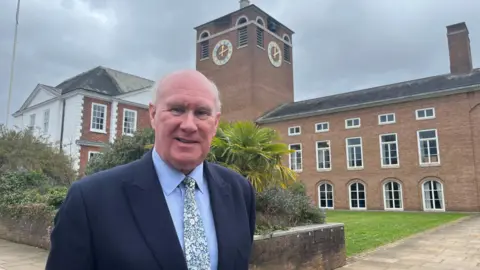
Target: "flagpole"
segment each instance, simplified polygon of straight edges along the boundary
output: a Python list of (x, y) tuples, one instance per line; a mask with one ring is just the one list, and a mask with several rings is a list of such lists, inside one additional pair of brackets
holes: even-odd
[(8, 95), (7, 105), (6, 124), (7, 129), (10, 116), (10, 111), (11, 95), (13, 82), (14, 72), (14, 65), (16, 52), (17, 34), (19, 18), (20, 2), (20, 0), (17, 1), (16, 18), (15, 29), (13, 45), (13, 50), (11, 63), (10, 78), (9, 90)]

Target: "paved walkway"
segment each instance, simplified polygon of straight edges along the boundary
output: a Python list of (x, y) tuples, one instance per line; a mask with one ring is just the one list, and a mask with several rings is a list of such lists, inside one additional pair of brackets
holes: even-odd
[(357, 258), (353, 258), (353, 262), (339, 269), (344, 270), (422, 270), (480, 270), (480, 215), (475, 217), (464, 219), (453, 225), (450, 224), (413, 237), (402, 240), (393, 244), (382, 247), (374, 251)]
[(45, 270), (45, 263), (47, 255), (47, 251), (33, 247), (13, 243), (0, 239), (0, 270)]
[[(448, 225), (432, 231), (388, 245), (360, 257), (353, 258), (353, 262), (341, 268), (340, 270), (460, 270), (480, 270), (480, 215), (472, 218), (466, 219), (452, 225)], [(47, 251), (28, 246), (12, 243), (4, 240), (0, 240), (0, 270), (41, 270), (45, 269), (45, 262), (47, 255)]]

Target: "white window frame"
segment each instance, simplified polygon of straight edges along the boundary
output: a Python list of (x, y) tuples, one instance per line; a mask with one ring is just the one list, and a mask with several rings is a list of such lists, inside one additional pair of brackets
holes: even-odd
[[(331, 144), (330, 140), (321, 140), (315, 142), (316, 158), (316, 165), (317, 171), (331, 171), (332, 169), (332, 159), (331, 155), (332, 153), (331, 148)], [(321, 150), (323, 150), (324, 159), (325, 161), (325, 150), (328, 150), (328, 154), (329, 166), (328, 168), (320, 168), (319, 165), (319, 150), (323, 149)], [(318, 144), (322, 142), (326, 142), (328, 145), (328, 147), (323, 147), (321, 148), (320, 149)]]
[[(345, 119), (345, 128), (347, 129), (360, 128), (361, 126), (361, 120), (358, 116), (357, 118), (353, 118)], [(357, 120), (358, 120), (358, 125), (354, 125), (354, 121)], [(351, 122), (351, 125), (349, 125), (349, 122)]]
[[(424, 120), (435, 119), (436, 117), (435, 109), (434, 107), (430, 107), (430, 108), (417, 109), (415, 112), (415, 116), (416, 120)], [(429, 116), (419, 117), (419, 112), (424, 111), (425, 116), (428, 110), (432, 110), (432, 116)]]
[[(396, 168), (400, 167), (399, 145), (398, 138), (398, 134), (396, 133), (387, 133), (385, 134), (380, 134), (379, 137), (379, 146), (380, 150), (381, 166), (383, 168)], [(382, 142), (382, 137), (385, 136), (390, 136), (393, 135), (395, 136), (396, 151), (397, 153), (397, 164), (384, 164), (384, 156), (383, 145), (385, 144), (390, 145), (394, 143), (392, 142), (390, 142), (386, 143)], [(390, 146), (389, 149), (390, 151)]]
[[(396, 123), (396, 117), (395, 113), (385, 113), (387, 114), (382, 114), (378, 115), (378, 124), (381, 125), (393, 124)], [(393, 120), (389, 121), (388, 118), (389, 116), (393, 116)], [(381, 117), (385, 117), (386, 119), (383, 123)]]
[[(329, 122), (320, 122), (315, 124), (315, 132), (317, 133), (328, 132), (329, 130)], [(322, 126), (326, 125), (326, 128), (324, 129), (320, 129), (317, 127), (321, 126), (324, 127)]]
[(49, 129), (50, 112), (50, 109), (45, 109), (44, 112), (43, 127), (43, 131), (44, 133), (48, 133)]
[[(301, 172), (303, 169), (303, 159), (302, 144), (300, 143), (291, 143), (293, 144), (289, 144), (289, 150), (293, 150), (290, 148), (293, 146), (299, 145), (300, 147), (300, 149), (299, 150), (295, 150), (295, 152), (289, 154), (288, 159), (289, 157), (289, 168), (293, 171), (297, 172)], [(292, 168), (292, 162), (291, 164), (292, 155), (295, 155), (295, 159), (297, 159), (296, 154), (298, 151), (300, 154), (300, 168)]]
[(30, 114), (29, 123), (29, 127), (31, 128), (35, 128), (36, 116), (36, 114), (34, 113), (32, 114)]
[[(389, 179), (383, 183), (383, 194), (384, 210), (389, 211), (402, 211), (404, 210), (403, 193), (403, 189), (402, 184), (401, 182), (394, 179)], [(392, 195), (391, 201), (395, 201), (397, 199), (393, 199), (393, 192), (398, 192), (399, 194), (400, 207), (397, 208), (393, 207), (389, 207), (387, 203), (387, 195), (386, 197), (387, 192), (386, 187), (388, 183), (392, 183), (392, 189), (394, 183), (399, 185), (399, 187), (398, 191), (393, 191), (393, 189), (389, 191)]]
[[(423, 181), (422, 182), (421, 186), (422, 192), (422, 196), (423, 210), (426, 212), (442, 212), (446, 211), (445, 198), (444, 194), (445, 192), (444, 186), (442, 182), (435, 178), (428, 178)], [(432, 209), (427, 209), (426, 200), (425, 194), (426, 194), (425, 188), (425, 184), (429, 182), (435, 182), (439, 183), (441, 196), (440, 196), (442, 207), (437, 209), (436, 208)], [(434, 191), (430, 190), (430, 196), (432, 192)]]
[[(94, 132), (105, 133), (106, 133), (107, 124), (108, 112), (108, 108), (106, 104), (104, 104), (92, 102), (91, 107), (91, 111), (90, 116), (91, 114), (90, 121), (90, 131)], [(97, 129), (93, 127), (94, 111), (94, 107), (96, 106), (103, 107), (104, 109), (104, 110), (103, 129)]]
[[(125, 135), (129, 136), (133, 136), (137, 129), (138, 114), (139, 113), (135, 110), (124, 108), (123, 112), (122, 125), (122, 134)], [(133, 124), (133, 132), (131, 133), (126, 133), (125, 130), (125, 117), (127, 112), (130, 112), (134, 114), (133, 119), (134, 123)]]
[[(440, 144), (439, 140), (438, 131), (437, 129), (423, 129), (417, 131), (417, 145), (418, 157), (419, 165), (423, 167), (434, 166), (440, 166), (441, 164), (440, 151)], [(422, 141), (427, 141), (430, 140), (434, 140), (436, 141), (437, 155), (438, 160), (435, 162), (422, 162), (422, 156), (421, 145)], [(430, 131), (434, 131), (435, 133), (435, 138), (431, 139), (420, 139), (420, 133), (423, 132), (428, 132)]]
[[(324, 181), (320, 183), (319, 184), (317, 188), (318, 206), (321, 209), (334, 209), (335, 205), (335, 200), (334, 202), (335, 196), (334, 191), (334, 187), (331, 183)], [(322, 186), (325, 185), (325, 191), (321, 191), (321, 186)], [(331, 200), (332, 202), (332, 206), (328, 206), (328, 201)], [(324, 201), (326, 206), (324, 207), (321, 206), (322, 201)], [(322, 193), (324, 193), (325, 199), (322, 199), (321, 196)], [(332, 192), (328, 191), (328, 186), (330, 186), (332, 190), (330, 191)], [(331, 199), (328, 198), (329, 192), (331, 195)]]
[[(297, 136), (301, 134), (301, 126), (292, 126), (288, 128), (288, 136)], [(295, 130), (298, 129), (298, 132)], [(293, 133), (292, 131), (293, 128)]]
[(88, 151), (87, 163), (91, 158), (93, 153), (94, 155), (97, 154), (101, 154), (101, 152), (99, 151)]
[[(349, 137), (345, 139), (346, 153), (346, 157), (347, 169), (350, 170), (359, 170), (364, 168), (364, 161), (363, 142), (362, 137)], [(350, 166), (349, 153), (349, 148), (356, 147), (358, 146), (360, 147), (361, 155), (361, 161), (362, 165), (360, 166)], [(360, 144), (358, 145), (351, 146), (348, 144), (348, 140), (351, 139), (360, 139)]]
[[(351, 210), (367, 210), (367, 189), (366, 184), (360, 181), (354, 181), (350, 183), (348, 187), (349, 206), (350, 211)], [(363, 191), (365, 195), (364, 197), (365, 205), (364, 207), (352, 207), (352, 192), (351, 188), (353, 184), (354, 185), (356, 184), (357, 186), (357, 196), (356, 200), (361, 200), (359, 199), (358, 198), (358, 185), (362, 185), (363, 187)]]

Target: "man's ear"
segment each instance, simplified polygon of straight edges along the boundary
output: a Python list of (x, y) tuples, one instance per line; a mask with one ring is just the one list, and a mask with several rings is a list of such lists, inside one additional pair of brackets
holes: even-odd
[(155, 117), (156, 111), (155, 106), (151, 103), (149, 103), (149, 113), (150, 123), (152, 128), (155, 129)]

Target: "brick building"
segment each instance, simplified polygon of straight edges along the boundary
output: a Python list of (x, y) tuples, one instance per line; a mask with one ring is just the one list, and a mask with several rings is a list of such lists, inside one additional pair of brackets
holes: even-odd
[(14, 113), (14, 125), (19, 128), (32, 128), (37, 135), (47, 137), (49, 141), (62, 149), (72, 160), (73, 166), (82, 177), (88, 161), (92, 156), (101, 152), (103, 148), (120, 136), (132, 136), (135, 131), (150, 126), (148, 114), (148, 103), (151, 97), (150, 87), (153, 81), (130, 74), (104, 67), (98, 66), (67, 79), (55, 86), (49, 86), (42, 84), (38, 84), (18, 111)]
[(297, 102), (293, 101), (293, 76), (292, 31), (256, 6), (242, 0), (240, 9), (197, 27), (197, 69), (217, 83), (224, 106), (223, 117), (228, 120), (253, 120), (261, 125), (271, 127), (279, 131), (285, 142), (296, 152), (284, 161), (299, 174), (299, 178), (306, 184), (308, 192), (320, 207), (335, 209), (368, 210), (478, 211), (480, 207), (480, 151), (480, 70), (472, 67), (468, 29), (464, 23), (447, 26), (447, 38), (451, 73)]

